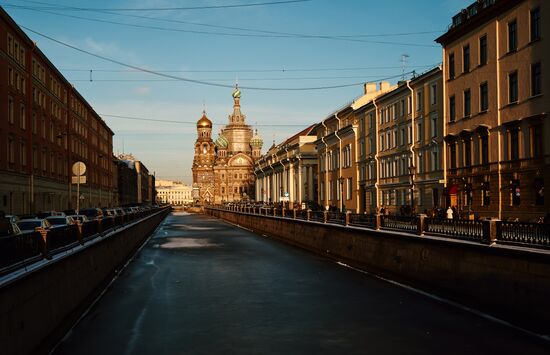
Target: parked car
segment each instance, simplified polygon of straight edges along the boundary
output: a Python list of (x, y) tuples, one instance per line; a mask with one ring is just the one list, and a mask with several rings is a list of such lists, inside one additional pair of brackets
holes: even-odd
[(34, 232), (36, 228), (42, 228), (48, 231), (51, 227), (51, 225), (47, 220), (43, 219), (36, 218), (34, 219), (22, 219), (17, 222), (17, 225), (21, 231), (21, 233), (27, 233)]
[(68, 216), (74, 219), (75, 223), (77, 221), (81, 223), (79, 224), (82, 224), (89, 221), (88, 217), (86, 215), (78, 214), (79, 215), (74, 214), (72, 215)]
[(22, 233), (16, 223), (12, 220), (11, 216), (4, 216), (0, 221), (0, 237), (3, 237), (17, 235)]
[(75, 224), (74, 220), (72, 217), (68, 216), (51, 216), (46, 218), (47, 221), (53, 226), (67, 226)]
[(87, 216), (89, 220), (97, 220), (103, 218), (103, 211), (99, 208), (88, 208), (79, 211), (79, 214)]
[(38, 219), (43, 219), (50, 216), (65, 216), (65, 214), (66, 213), (57, 211), (51, 210), (53, 211), (44, 211), (36, 214), (36, 217), (40, 218)]

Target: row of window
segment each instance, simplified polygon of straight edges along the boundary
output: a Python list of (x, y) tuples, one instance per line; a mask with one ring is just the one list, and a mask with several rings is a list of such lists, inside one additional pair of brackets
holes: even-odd
[[(541, 18), (540, 9), (538, 7), (530, 11), (530, 41), (533, 42), (539, 40), (541, 35)], [(508, 33), (507, 40), (508, 38), (508, 52), (510, 53), (516, 51), (518, 47), (518, 29), (517, 20), (514, 19), (508, 23), (507, 29)], [(488, 55), (487, 50), (488, 46), (487, 39), (487, 35), (482, 35), (478, 41), (478, 63), (480, 67), (488, 63)], [(466, 44), (462, 49), (462, 72), (467, 73), (471, 70), (470, 61), (470, 45)], [(455, 78), (455, 53), (449, 53), (448, 58), (448, 76), (451, 80)]]
[[(351, 200), (353, 196), (353, 178), (347, 178), (341, 181), (339, 180), (330, 180), (327, 185), (328, 189), (328, 201), (340, 201), (341, 197), (341, 193), (345, 194), (345, 200)], [(323, 200), (325, 199), (325, 182), (321, 180), (320, 187), (320, 199)]]
[[(541, 63), (535, 63), (531, 65), (531, 90), (530, 92), (531, 96), (536, 96), (542, 93)], [(514, 71), (508, 74), (508, 103), (513, 104), (519, 102), (519, 80), (517, 71)], [(489, 88), (487, 82), (483, 82), (479, 87), (479, 112), (484, 112), (488, 110), (489, 106)], [(472, 110), (471, 90), (469, 88), (463, 91), (462, 99), (463, 105), (463, 118), (467, 118), (471, 116)], [(449, 97), (449, 122), (455, 122), (456, 118), (456, 99), (455, 95)]]
[(25, 67), (26, 60), (25, 55), (25, 48), (14, 38), (9, 33), (7, 36), (7, 47), (8, 55), (13, 59), (19, 64), (24, 67)]

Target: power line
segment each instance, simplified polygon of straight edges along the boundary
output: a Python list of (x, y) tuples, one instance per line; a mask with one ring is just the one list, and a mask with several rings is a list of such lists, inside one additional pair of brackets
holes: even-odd
[[(64, 42), (22, 25), (19, 26), (30, 32), (54, 42), (82, 53), (119, 65), (146, 73), (180, 81), (216, 87), (233, 88), (233, 85), (222, 84), (218, 83), (209, 82), (182, 77), (172, 75), (158, 72), (126, 63), (104, 56), (82, 49)], [(346, 84), (309, 87), (280, 88), (270, 87), (265, 87), (243, 86), (241, 88), (250, 90), (267, 91), (307, 91), (322, 90), (342, 88), (357, 86), (362, 86), (364, 82), (356, 82)], [(400, 76), (391, 76), (386, 78), (382, 78), (375, 81), (389, 80)], [(412, 72), (406, 74), (412, 74)]]
[[(299, 38), (324, 39), (357, 42), (392, 45), (410, 46), (436, 48), (436, 45), (419, 43), (363, 40), (355, 38), (376, 37), (400, 36), (416, 34), (435, 33), (441, 33), (445, 31), (428, 31), (391, 34), (372, 34), (350, 35), (326, 35), (293, 33), (250, 29), (246, 28), (205, 24), (186, 21), (155, 18), (144, 16), (125, 14), (102, 10), (93, 10), (96, 12), (118, 16), (123, 16), (158, 21), (163, 21), (180, 23), (192, 25), (235, 30), (261, 33), (263, 35), (253, 34), (246, 34), (219, 32), (214, 32), (191, 30), (178, 29), (154, 26), (142, 25), (131, 23), (126, 23), (103, 19), (89, 18), (73, 15), (62, 14), (50, 11), (39, 10), (41, 8), (17, 5), (6, 5), (10, 7), (46, 13), (58, 16), (80, 19), (88, 21), (106, 23), (128, 27), (143, 28), (166, 31), (191, 33), (207, 35), (271, 38)], [(63, 8), (76, 9), (73, 7), (56, 4), (56, 9)], [(27, 0), (26, 2), (42, 4), (47, 4), (39, 1)]]
[(222, 32), (203, 31), (184, 29), (172, 28), (121, 22), (109, 20), (85, 17), (74, 15), (61, 14), (52, 11), (42, 10), (26, 6), (12, 5), (6, 6), (15, 8), (51, 14), (57, 16), (72, 18), (93, 22), (106, 23), (120, 26), (136, 28), (150, 29), (162, 31), (186, 33), (232, 37), (275, 38), (291, 38), (314, 39), (322, 39), (342, 41), (376, 44), (393, 45), (417, 47), (437, 48), (439, 46), (431, 44), (413, 43), (409, 42), (399, 42), (375, 40), (368, 40), (353, 38), (357, 36), (345, 35), (347, 36), (318, 35), (300, 34), (266, 31), (261, 34), (230, 33)]
[[(181, 121), (161, 119), (154, 119), (142, 117), (127, 116), (121, 115), (104, 114), (100, 114), (100, 116), (114, 118), (142, 121), (162, 123), (188, 124), (196, 125), (196, 121)], [(312, 124), (255, 124), (252, 126), (263, 127), (306, 127)], [(226, 126), (226, 123), (213, 123), (213, 125), (218, 126)]]
[(148, 11), (146, 12), (155, 11), (177, 11), (200, 10), (211, 9), (234, 8), (251, 7), (273, 5), (280, 5), (284, 4), (309, 2), (314, 0), (284, 0), (282, 1), (260, 2), (257, 3), (243, 4), (215, 5), (203, 6), (181, 7), (164, 7), (142, 8), (91, 8), (68, 6), (61, 7), (56, 5), (52, 6), (46, 6), (37, 9), (48, 10), (80, 11), (116, 11), (127, 12), (125, 11), (133, 12)]
[[(337, 67), (315, 68), (289, 68), (273, 69), (275, 68), (267, 69), (246, 69), (242, 68), (218, 70), (208, 70), (204, 69), (192, 70), (155, 70), (156, 72), (165, 73), (246, 73), (266, 73), (271, 72), (275, 73), (296, 72), (316, 72), (339, 71), (379, 70), (394, 69), (402, 69), (402, 66), (373, 66), (371, 67)], [(94, 69), (72, 68), (63, 68), (59, 70), (67, 72), (101, 72), (124, 73), (137, 73), (141, 71), (131, 69)], [(441, 63), (435, 63), (428, 65), (417, 65), (410, 68), (425, 68), (438, 66)]]

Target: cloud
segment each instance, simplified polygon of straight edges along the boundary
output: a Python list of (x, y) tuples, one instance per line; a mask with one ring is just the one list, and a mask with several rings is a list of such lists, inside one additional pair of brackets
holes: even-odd
[(114, 59), (121, 61), (124, 61), (132, 63), (139, 63), (139, 57), (134, 53), (130, 51), (122, 49), (119, 45), (114, 42), (104, 42), (98, 41), (90, 37), (88, 37), (83, 40), (83, 43), (86, 49), (94, 53)]
[(147, 86), (138, 86), (140, 87), (136, 87), (131, 91), (135, 94), (140, 95), (146, 95), (150, 93), (151, 92), (151, 88)]

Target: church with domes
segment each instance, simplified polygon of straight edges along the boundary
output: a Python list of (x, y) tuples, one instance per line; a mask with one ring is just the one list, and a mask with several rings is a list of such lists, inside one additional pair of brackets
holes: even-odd
[(228, 123), (220, 131), (215, 142), (212, 137), (212, 121), (207, 117), (205, 111), (197, 123), (197, 139), (195, 143), (194, 159), (192, 168), (193, 176), (194, 199), (196, 203), (205, 204), (219, 204), (227, 202), (237, 202), (254, 200), (255, 185), (254, 164), (261, 156), (263, 141), (246, 121), (246, 116), (242, 113), (240, 104), (241, 92), (237, 85), (232, 94), (234, 102), (233, 111), (228, 118)]

